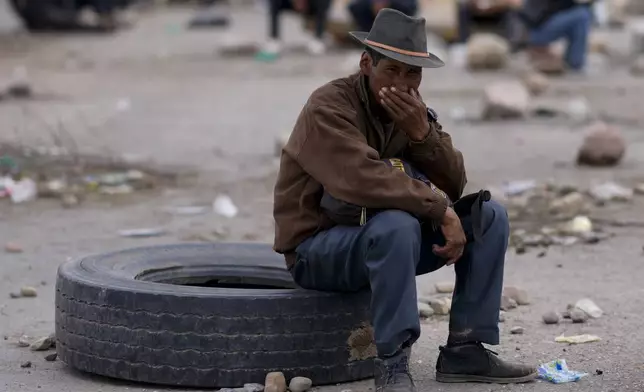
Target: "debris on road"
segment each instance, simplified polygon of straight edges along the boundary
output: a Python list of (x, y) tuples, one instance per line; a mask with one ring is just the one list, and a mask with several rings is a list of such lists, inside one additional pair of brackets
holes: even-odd
[(575, 382), (588, 374), (571, 370), (568, 367), (565, 359), (559, 359), (547, 363), (541, 364), (538, 369), (539, 378), (549, 381), (556, 384), (571, 382)]
[(584, 323), (588, 320), (589, 316), (583, 311), (580, 309), (573, 309), (570, 313), (570, 317), (573, 323)]
[(236, 216), (238, 212), (238, 208), (235, 205), (230, 197), (226, 195), (220, 195), (213, 201), (213, 210), (218, 214), (228, 218), (232, 218)]
[(125, 229), (119, 231), (119, 235), (123, 237), (140, 238), (145, 238), (161, 236), (167, 233), (166, 231), (160, 228), (138, 228), (136, 229)]
[(32, 343), (31, 338), (26, 335), (24, 335), (20, 337), (18, 341), (18, 346), (21, 347), (29, 347), (31, 344)]
[(566, 336), (562, 335), (555, 338), (555, 342), (560, 343), (579, 344), (600, 341), (601, 339), (599, 336), (587, 334), (582, 335)]
[(613, 166), (619, 164), (626, 152), (626, 144), (624, 139), (618, 129), (605, 123), (599, 122), (591, 125), (587, 130), (587, 133), (577, 155), (577, 164), (591, 166)]
[(502, 295), (501, 306), (501, 310), (507, 311), (516, 308), (518, 305), (516, 301), (506, 295)]
[(43, 337), (36, 340), (32, 343), (31, 342), (30, 349), (32, 351), (45, 351), (50, 349), (55, 346), (55, 341), (50, 337), (52, 336), (46, 336), (48, 337)]
[[(591, 299), (585, 298), (576, 302), (574, 306), (575, 308), (581, 310), (589, 316), (593, 318), (600, 318), (603, 314), (602, 309), (597, 306)], [(572, 310), (571, 315), (572, 317)]]
[(264, 392), (285, 392), (287, 388), (284, 374), (281, 372), (271, 372), (266, 375), (265, 383), (265, 387)]
[(486, 120), (493, 120), (517, 118), (525, 117), (529, 109), (530, 95), (526, 87), (520, 81), (502, 81), (493, 83), (487, 86), (484, 91), (483, 111), (482, 118)]
[(521, 78), (522, 81), (530, 93), (530, 94), (535, 96), (543, 94), (549, 87), (550, 83), (549, 78), (545, 74), (535, 71), (530, 71), (523, 74)]
[(37, 295), (37, 290), (33, 287), (27, 286), (25, 286), (20, 289), (20, 295), (23, 297), (36, 297)]
[(434, 313), (434, 311), (431, 306), (427, 303), (422, 302), (418, 302), (418, 306), (419, 316), (422, 318), (427, 318), (431, 317)]
[(449, 315), (451, 308), (451, 299), (446, 297), (442, 298), (432, 299), (429, 304), (433, 310), (435, 315)]
[(593, 198), (593, 199), (599, 203), (604, 203), (612, 201), (621, 201), (625, 202), (629, 201), (633, 198), (634, 192), (633, 190), (622, 186), (613, 182), (605, 182), (603, 183), (594, 185), (589, 189), (589, 193)]
[(292, 392), (304, 392), (309, 390), (312, 386), (312, 380), (308, 378), (304, 377), (295, 377), (290, 381), (289, 386), (289, 391)]
[(20, 367), (23, 368), (31, 368), (32, 364), (31, 361), (26, 361), (22, 363), (21, 363)]
[(510, 333), (516, 335), (522, 335), (524, 332), (524, 328), (520, 326), (515, 326), (510, 329)]
[(6, 243), (4, 248), (6, 253), (11, 253), (15, 254), (17, 253), (21, 253), (24, 251), (22, 247), (18, 244), (13, 242), (8, 242), (10, 243)]
[(543, 322), (548, 325), (552, 325), (560, 323), (561, 317), (556, 311), (550, 311), (542, 315)]
[(503, 294), (515, 301), (517, 305), (524, 306), (530, 304), (530, 300), (527, 291), (519, 288), (515, 286), (506, 286), (503, 290)]
[(45, 360), (49, 362), (52, 362), (57, 360), (57, 353), (53, 353), (44, 357)]
[(475, 33), (469, 39), (466, 46), (467, 54), (467, 68), (470, 70), (497, 70), (505, 67), (509, 61), (510, 55), (509, 45), (506, 40), (495, 34), (487, 33)]

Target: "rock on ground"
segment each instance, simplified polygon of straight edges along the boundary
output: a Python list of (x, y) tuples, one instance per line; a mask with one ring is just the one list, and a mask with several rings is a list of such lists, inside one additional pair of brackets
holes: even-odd
[(304, 377), (295, 377), (290, 381), (289, 386), (289, 390), (292, 392), (304, 392), (308, 390), (312, 387), (312, 380), (308, 378)]
[(548, 313), (543, 314), (542, 318), (545, 324), (551, 325), (552, 324), (558, 324), (560, 321), (561, 317), (557, 312), (553, 311), (546, 312)]
[(26, 286), (21, 288), (20, 293), (22, 297), (36, 297), (37, 295), (37, 291), (35, 288), (28, 286)]
[(420, 317), (425, 318), (431, 317), (434, 313), (434, 311), (431, 306), (427, 303), (422, 302), (418, 302), (418, 306), (419, 314)]
[(265, 382), (265, 387), (264, 392), (285, 392), (287, 388), (286, 385), (285, 375), (281, 372), (272, 372), (267, 374)]
[(467, 44), (467, 66), (470, 70), (499, 69), (504, 68), (507, 64), (509, 60), (509, 46), (506, 40), (496, 34), (482, 33), (472, 35)]
[(544, 74), (540, 72), (534, 71), (524, 73), (521, 80), (531, 94), (536, 96), (542, 94), (549, 88), (550, 84), (549, 78)]
[(530, 303), (529, 297), (527, 291), (514, 286), (506, 286), (503, 291), (505, 295), (512, 299), (519, 305), (529, 305)]
[(573, 309), (570, 313), (571, 319), (573, 323), (584, 323), (588, 320), (588, 316), (583, 310), (579, 309)]
[(501, 305), (501, 309), (505, 311), (507, 311), (513, 309), (517, 307), (517, 304), (515, 300), (505, 295), (502, 296)]
[(436, 315), (448, 315), (450, 311), (451, 307), (451, 299), (449, 298), (441, 298), (437, 299), (433, 299), (430, 303), (430, 305)]
[(517, 335), (525, 333), (524, 332), (524, 328), (520, 326), (515, 326), (511, 328), (510, 333), (513, 334)]
[(35, 351), (44, 351), (48, 350), (54, 346), (54, 343), (50, 337), (49, 336), (47, 337), (43, 337), (33, 342), (30, 346), (30, 350)]
[(577, 155), (577, 164), (589, 166), (613, 166), (619, 164), (626, 152), (626, 145), (623, 136), (615, 127), (599, 122), (588, 127), (586, 131), (587, 133)]
[[(575, 309), (581, 310), (589, 316), (593, 318), (600, 318), (603, 314), (602, 309), (597, 306), (593, 301), (587, 298), (585, 298), (578, 301), (574, 306)], [(571, 315), (572, 317), (572, 310)]]
[(527, 89), (521, 82), (515, 81), (499, 81), (486, 86), (484, 93), (484, 97), (483, 118), (489, 120), (524, 117), (527, 113), (529, 108), (530, 95)]

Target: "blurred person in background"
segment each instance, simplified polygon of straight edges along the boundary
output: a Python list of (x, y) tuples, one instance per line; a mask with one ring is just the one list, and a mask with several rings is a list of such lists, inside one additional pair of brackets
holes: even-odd
[(314, 22), (314, 36), (308, 41), (307, 48), (310, 54), (317, 55), (326, 53), (326, 46), (324, 42), (324, 37), (326, 29), (327, 19), (332, 0), (268, 0), (269, 4), (269, 39), (264, 45), (257, 57), (262, 60), (271, 60), (276, 58), (280, 54), (282, 49), (281, 40), (281, 31), (280, 18), (284, 11), (293, 11), (303, 16), (303, 18), (312, 18)]
[(511, 40), (516, 33), (516, 14), (513, 0), (458, 0), (458, 42), (463, 43), (467, 42), (471, 34), (472, 22), (481, 22), (489, 24), (501, 24), (501, 33), (506, 39)]
[[(522, 45), (526, 47), (530, 58), (535, 68), (543, 72), (561, 72), (566, 68), (576, 71), (581, 71), (585, 67), (587, 54), (588, 38), (594, 18), (592, 8), (593, 0), (511, 0), (514, 6), (518, 11), (518, 16), (525, 26), (525, 30)], [(551, 49), (550, 45), (561, 39), (565, 40), (567, 45), (563, 59), (556, 55)]]
[(418, 0), (353, 0), (349, 6), (349, 10), (358, 28), (363, 31), (370, 31), (376, 16), (381, 9), (388, 8), (397, 10), (409, 16), (415, 16), (418, 10)]

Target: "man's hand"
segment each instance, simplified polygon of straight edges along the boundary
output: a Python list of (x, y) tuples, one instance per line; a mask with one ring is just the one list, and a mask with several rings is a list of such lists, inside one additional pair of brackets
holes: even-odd
[(437, 245), (433, 245), (433, 252), (440, 257), (447, 259), (446, 265), (451, 265), (458, 261), (462, 255), (467, 240), (461, 225), (460, 219), (454, 210), (448, 207), (441, 223), (441, 229), (447, 243), (441, 247)]
[(379, 93), (382, 105), (390, 116), (400, 128), (404, 132), (414, 141), (421, 141), (426, 138), (430, 130), (427, 115), (427, 108), (422, 99), (417, 91), (410, 89), (410, 93), (400, 91), (394, 87), (389, 88), (385, 86)]

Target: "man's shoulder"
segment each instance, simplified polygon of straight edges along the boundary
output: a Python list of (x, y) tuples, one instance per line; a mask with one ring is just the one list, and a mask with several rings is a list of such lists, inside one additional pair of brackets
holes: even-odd
[(307, 109), (323, 106), (330, 106), (352, 108), (359, 98), (356, 91), (356, 75), (351, 75), (351, 76), (335, 79), (328, 82), (314, 90), (310, 96), (306, 104)]

